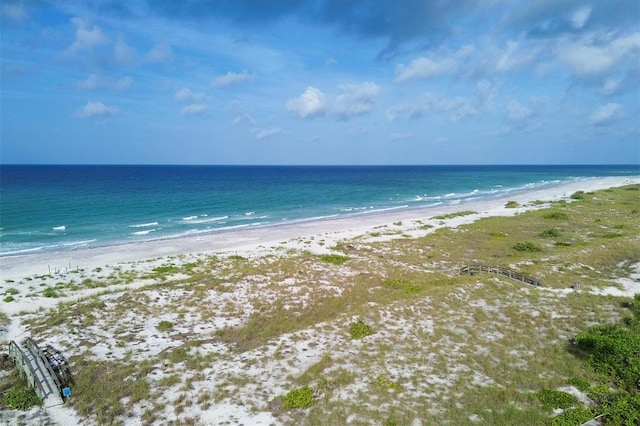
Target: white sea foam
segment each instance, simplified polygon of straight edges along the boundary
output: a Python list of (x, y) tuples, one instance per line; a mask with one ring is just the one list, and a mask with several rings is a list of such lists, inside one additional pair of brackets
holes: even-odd
[(224, 221), (229, 218), (229, 216), (225, 216), (213, 217), (209, 218), (205, 214), (194, 219), (186, 220), (185, 221), (186, 223), (191, 224), (199, 224)]
[(132, 235), (146, 235), (152, 232), (154, 232), (158, 229), (150, 229), (148, 230), (133, 232)]
[(148, 222), (150, 223), (146, 223), (129, 225), (130, 228), (135, 228), (150, 227), (159, 225), (159, 223), (157, 222)]
[(57, 226), (52, 228), (52, 230), (57, 231), (62, 231), (66, 230), (66, 226), (62, 225), (63, 226)]

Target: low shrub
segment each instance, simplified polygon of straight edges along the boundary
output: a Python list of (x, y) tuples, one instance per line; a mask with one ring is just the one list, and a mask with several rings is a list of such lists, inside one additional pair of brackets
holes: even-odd
[(516, 208), (520, 206), (518, 202), (516, 201), (508, 201), (505, 206), (505, 208)]
[(8, 303), (13, 301), (16, 299), (11, 295), (6, 296), (3, 300), (4, 302)]
[(549, 409), (556, 409), (558, 408), (563, 409), (568, 408), (579, 403), (576, 397), (566, 392), (556, 390), (548, 389), (544, 389), (544, 390), (537, 392), (536, 396), (542, 404), (544, 408)]
[(303, 387), (305, 388), (294, 389), (290, 391), (285, 395), (283, 405), (287, 408), (305, 408), (310, 407), (313, 403), (313, 390), (309, 387)]
[(349, 257), (341, 255), (335, 254), (326, 254), (321, 256), (322, 261), (336, 265), (340, 265), (344, 263), (348, 260), (349, 260)]
[(164, 320), (163, 320), (159, 322), (156, 327), (159, 331), (167, 331), (173, 329), (174, 325), (174, 323), (170, 321)]
[(362, 318), (358, 318), (355, 322), (351, 323), (349, 331), (352, 339), (360, 339), (375, 333), (371, 327), (365, 323)]
[(550, 228), (540, 233), (539, 236), (543, 238), (556, 238), (561, 236), (562, 235), (558, 229), (554, 228)]
[(32, 388), (25, 386), (18, 387), (15, 387), (5, 392), (3, 400), (4, 404), (5, 405), (14, 409), (25, 411), (31, 407), (37, 405), (41, 405), (41, 401)]
[(537, 245), (531, 242), (527, 241), (523, 242), (516, 243), (513, 247), (513, 249), (520, 252), (539, 252), (543, 250)]
[(564, 220), (568, 219), (568, 214), (563, 212), (553, 211), (548, 213), (543, 216), (546, 219), (560, 220)]

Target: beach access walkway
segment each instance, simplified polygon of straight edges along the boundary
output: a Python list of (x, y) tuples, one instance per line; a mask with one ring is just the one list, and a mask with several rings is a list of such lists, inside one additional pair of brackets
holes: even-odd
[(491, 266), (475, 264), (473, 265), (466, 265), (459, 270), (461, 275), (473, 275), (477, 273), (487, 273), (505, 276), (509, 278), (535, 286), (539, 286), (541, 285), (539, 280), (533, 277), (528, 276), (511, 269), (499, 266)]
[(26, 377), (29, 384), (35, 391), (38, 396), (43, 402), (44, 407), (51, 407), (61, 405), (64, 403), (62, 396), (65, 389), (69, 389), (63, 385), (59, 376), (60, 365), (52, 365), (51, 354), (47, 355), (46, 351), (42, 350), (33, 339), (28, 338), (23, 341), (22, 346), (13, 340), (9, 344), (9, 355), (20, 372), (21, 376)]

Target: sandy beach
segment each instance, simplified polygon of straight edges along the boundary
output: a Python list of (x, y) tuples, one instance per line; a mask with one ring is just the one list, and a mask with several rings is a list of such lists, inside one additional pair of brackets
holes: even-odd
[[(64, 252), (0, 258), (0, 293), (7, 294), (8, 289), (28, 280), (36, 280), (42, 288), (78, 277), (77, 271), (82, 270), (82, 279), (97, 279), (115, 270), (132, 269), (140, 274), (167, 263), (187, 263), (212, 255), (227, 258), (234, 255), (257, 259), (276, 253), (307, 251), (314, 254), (332, 253), (336, 244), (365, 237), (368, 242), (423, 236), (442, 227), (454, 228), (486, 217), (515, 215), (525, 211), (545, 207), (551, 201), (568, 200), (577, 191), (587, 192), (640, 183), (639, 177), (613, 177), (585, 180), (539, 190), (512, 194), (506, 198), (464, 203), (457, 205), (343, 218), (140, 243)], [(298, 376), (330, 354), (333, 360), (348, 360), (350, 351), (366, 351), (390, 333), (406, 333), (406, 309), (424, 318), (424, 330), (433, 330), (439, 318), (426, 298), (409, 307), (382, 307), (375, 318), (386, 319), (390, 328), (380, 331), (372, 340), (348, 349), (349, 344), (336, 323), (321, 324), (279, 337), (267, 346), (236, 354), (223, 344), (212, 342), (193, 349), (200, 357), (215, 354), (215, 363), (192, 377), (184, 365), (154, 369), (146, 380), (164, 384), (169, 377), (182, 376), (177, 384), (168, 388), (155, 403), (168, 405), (188, 394), (193, 400), (204, 393), (219, 401), (215, 404), (188, 405), (179, 412), (164, 407), (160, 419), (197, 419), (198, 424), (280, 424), (268, 408), (270, 400), (286, 392), (285, 378)], [(89, 328), (73, 328), (72, 335), (61, 335), (59, 331), (48, 330), (37, 338), (62, 348), (67, 356), (76, 356), (88, 349), (98, 361), (134, 360), (140, 361), (160, 356), (180, 343), (180, 338), (157, 330), (158, 321), (165, 320), (181, 325), (173, 332), (207, 340), (223, 327), (237, 325), (246, 321), (253, 309), (250, 300), (257, 297), (268, 299), (273, 285), (287, 288), (304, 305), (304, 290), (294, 289), (298, 283), (290, 276), (274, 284), (265, 283), (263, 278), (257, 277), (236, 287), (231, 293), (224, 293), (200, 302), (209, 304), (212, 315), (207, 321), (189, 310), (178, 315), (172, 307), (179, 300), (191, 300), (191, 289), (155, 287), (153, 279), (139, 279), (120, 286), (110, 294), (103, 288), (85, 289), (57, 298), (50, 298), (37, 291), (20, 292), (11, 303), (4, 303), (2, 309), (13, 320), (0, 336), (3, 341), (19, 340), (33, 333), (33, 327), (24, 326), (27, 319), (40, 317), (42, 308), (54, 308), (58, 303), (81, 301), (91, 295), (99, 295), (108, 307), (121, 297), (131, 297), (133, 291), (144, 289), (143, 300), (161, 313), (149, 318), (135, 310), (123, 315), (127, 324), (116, 327), (104, 312)], [(84, 423), (69, 406), (48, 409), (48, 416), (59, 425)], [(632, 277), (596, 294), (630, 296), (640, 291), (640, 284)], [(392, 357), (387, 360), (387, 374), (395, 380), (406, 378), (413, 363)], [(127, 419), (126, 424), (147, 424), (142, 419), (158, 406), (144, 401), (135, 406), (136, 417)], [(426, 372), (428, 386), (449, 386), (463, 370), (444, 377)], [(500, 309), (487, 307), (490, 299), (474, 299), (473, 293), (483, 291), (481, 285), (467, 292), (456, 295), (485, 310)], [(246, 401), (240, 404), (215, 392), (224, 387), (233, 395), (248, 394)], [(548, 289), (541, 298), (565, 297), (571, 290)], [(513, 303), (527, 303), (531, 289), (518, 290)], [(472, 211), (476, 213), (445, 219), (433, 219), (437, 216), (458, 211)], [(494, 379), (478, 373), (473, 378), (481, 387), (491, 384)], [(340, 391), (345, 398), (358, 393), (357, 385), (349, 385)], [(123, 343), (121, 327), (136, 335), (130, 343)], [(338, 294), (344, 290), (326, 283), (322, 291)], [(537, 316), (566, 315), (555, 311), (544, 312), (536, 305)], [(356, 371), (364, 367), (350, 361), (344, 367)], [(484, 337), (489, 340), (499, 339), (500, 331)], [(507, 201), (517, 201), (518, 208), (506, 208)], [(12, 424), (16, 420), (5, 413), (1, 418)], [(397, 343), (398, 355), (408, 349)], [(244, 377), (241, 385), (235, 377)], [(394, 232), (378, 232), (392, 228)], [(347, 277), (350, 271), (340, 271)], [(418, 225), (430, 224), (427, 229)]]
[[(112, 266), (123, 263), (138, 262), (170, 256), (221, 253), (237, 253), (245, 255), (263, 254), (276, 245), (284, 243), (296, 245), (294, 240), (304, 239), (314, 236), (333, 242), (365, 234), (375, 228), (399, 222), (404, 222), (408, 231), (414, 221), (462, 210), (470, 210), (478, 213), (454, 220), (446, 226), (456, 226), (458, 221), (466, 223), (482, 217), (511, 215), (536, 207), (528, 204), (533, 201), (555, 201), (568, 198), (577, 191), (591, 191), (637, 183), (640, 177), (609, 177), (574, 182), (541, 190), (527, 191), (501, 198), (420, 209), (357, 216), (252, 229), (230, 231), (198, 236), (161, 240), (70, 251), (6, 257), (0, 258), (0, 276), (3, 280), (20, 278), (32, 275), (40, 275), (77, 268), (88, 269)], [(314, 252), (325, 252), (333, 244), (327, 243), (322, 246), (312, 245), (306, 248)], [(505, 203), (512, 200), (518, 202), (522, 207), (515, 209), (505, 208)]]

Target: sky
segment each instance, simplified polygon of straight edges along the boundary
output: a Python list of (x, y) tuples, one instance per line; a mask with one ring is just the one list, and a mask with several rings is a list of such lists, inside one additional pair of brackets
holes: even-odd
[(83, 0), (3, 0), (1, 4), (0, 157), (1, 164), (264, 164), (269, 165), (452, 164), (640, 164), (640, 3), (636, 0), (450, 0)]

